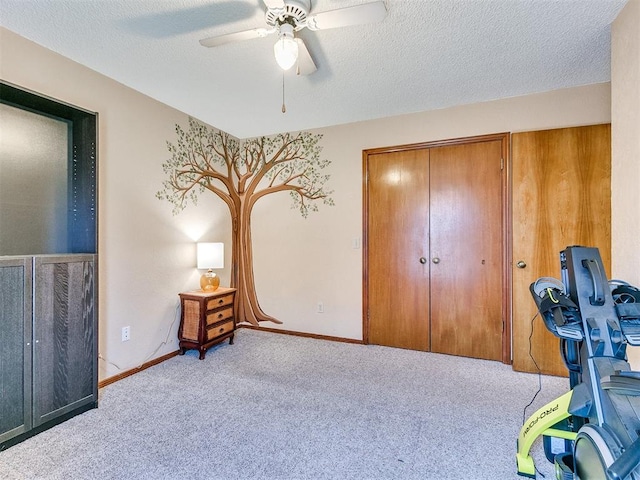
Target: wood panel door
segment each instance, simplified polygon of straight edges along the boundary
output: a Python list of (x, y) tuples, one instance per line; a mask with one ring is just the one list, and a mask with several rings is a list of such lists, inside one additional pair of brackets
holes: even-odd
[(528, 286), (541, 276), (560, 278), (559, 252), (569, 245), (581, 245), (599, 248), (605, 268), (610, 275), (611, 255), (611, 192), (610, 188), (611, 166), (610, 124), (592, 126), (519, 133), (512, 135), (513, 207), (513, 272), (513, 368), (518, 371), (538, 372), (531, 355), (544, 374), (567, 376), (567, 370), (560, 355), (559, 339), (548, 332), (540, 319), (532, 320), (537, 311)]
[(97, 256), (91, 254), (55, 255), (38, 256), (34, 258), (34, 307), (34, 336), (35, 340), (33, 360), (33, 427), (38, 426), (87, 405), (97, 405), (98, 396), (97, 381), (97, 321), (95, 297), (95, 272)]
[(0, 444), (28, 431), (31, 427), (31, 406), (32, 402), (31, 389), (32, 296), (31, 285), (31, 262), (29, 257), (0, 257), (0, 427)]
[(428, 242), (429, 228), (429, 150), (422, 149), (370, 155), (368, 159), (368, 181), (367, 256), (368, 298), (369, 302), (368, 341), (375, 344), (426, 351), (430, 349), (429, 316), (429, 246)]
[(431, 306), (431, 349), (435, 352), (501, 361), (503, 350), (503, 258), (501, 140), (433, 148), (430, 152), (430, 186)]
[(503, 328), (508, 296), (502, 292), (505, 285), (504, 200), (506, 184), (502, 161), (507, 147), (507, 134), (365, 151), (365, 237), (364, 340), (368, 343), (496, 360), (510, 361), (510, 338)]

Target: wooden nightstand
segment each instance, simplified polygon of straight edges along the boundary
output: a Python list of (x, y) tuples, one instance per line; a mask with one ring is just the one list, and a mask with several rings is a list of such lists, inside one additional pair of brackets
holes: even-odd
[(234, 334), (236, 325), (235, 318), (234, 301), (236, 289), (222, 287), (212, 292), (196, 291), (180, 293), (181, 305), (181, 320), (178, 332), (180, 355), (184, 354), (187, 349), (196, 349), (200, 351), (199, 359), (204, 359), (208, 348), (229, 338), (231, 344), (233, 344)]

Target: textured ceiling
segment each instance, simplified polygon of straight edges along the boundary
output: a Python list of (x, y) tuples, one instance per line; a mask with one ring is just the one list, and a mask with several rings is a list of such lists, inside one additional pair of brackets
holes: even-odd
[[(282, 113), (283, 74), (273, 59), (274, 35), (208, 49), (197, 43), (202, 38), (264, 26), (264, 7), (261, 0), (0, 0), (0, 24), (8, 29), (197, 118), (241, 138), (320, 127), (601, 82), (610, 81), (610, 25), (627, 0), (387, 0), (388, 15), (381, 24), (361, 25), (329, 30), (300, 32), (319, 70), (310, 76), (296, 76), (293, 70), (284, 74), (287, 113)], [(371, 0), (312, 0), (312, 13), (366, 3)]]

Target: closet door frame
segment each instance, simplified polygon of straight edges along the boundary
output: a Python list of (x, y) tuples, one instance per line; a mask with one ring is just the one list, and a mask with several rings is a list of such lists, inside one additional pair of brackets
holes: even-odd
[(503, 261), (502, 272), (502, 282), (503, 299), (501, 309), (503, 322), (502, 343), (502, 363), (511, 364), (511, 311), (512, 307), (511, 276), (512, 253), (511, 248), (511, 190), (510, 145), (510, 136), (508, 132), (492, 134), (458, 138), (368, 149), (363, 150), (363, 230), (362, 238), (363, 254), (363, 342), (369, 345), (369, 307), (368, 246), (369, 190), (368, 167), (369, 156), (381, 154), (466, 144), (496, 141), (501, 141), (502, 165), (502, 183), (501, 188), (502, 202), (502, 257)]

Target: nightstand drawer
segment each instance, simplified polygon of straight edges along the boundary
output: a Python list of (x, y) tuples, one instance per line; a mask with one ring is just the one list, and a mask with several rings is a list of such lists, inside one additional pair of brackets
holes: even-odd
[(211, 340), (215, 338), (230, 332), (234, 332), (234, 322), (232, 321), (219, 324), (208, 327), (207, 332), (207, 340)]
[(233, 304), (234, 298), (234, 292), (226, 295), (215, 298), (209, 299), (207, 302), (207, 310), (210, 310), (224, 306)]
[(224, 320), (229, 319), (233, 317), (233, 307), (229, 307), (225, 308), (212, 312), (208, 313), (206, 317), (206, 322), (207, 326), (211, 325), (217, 322), (220, 322)]

